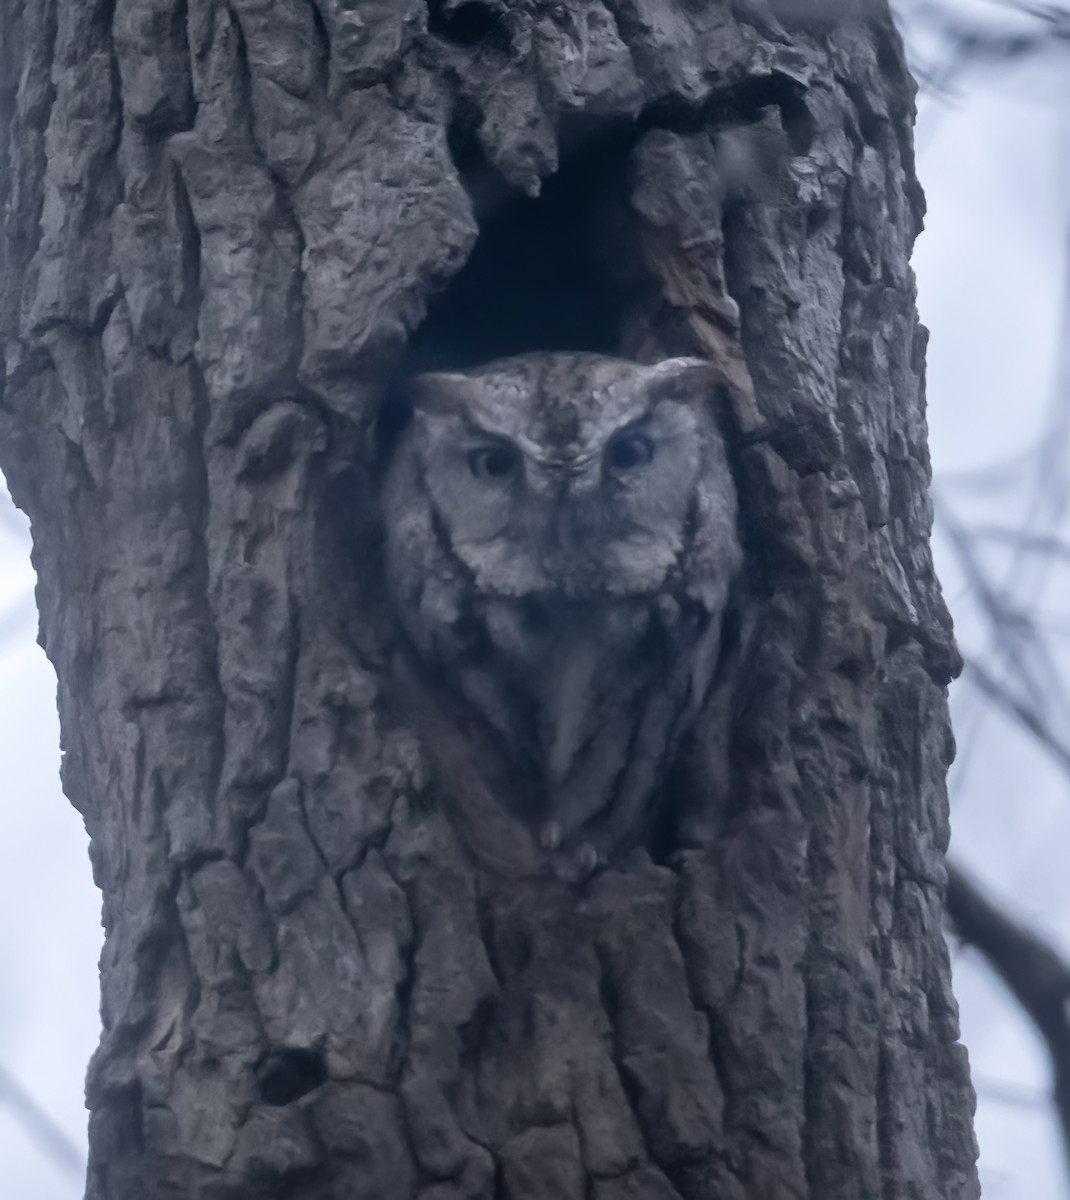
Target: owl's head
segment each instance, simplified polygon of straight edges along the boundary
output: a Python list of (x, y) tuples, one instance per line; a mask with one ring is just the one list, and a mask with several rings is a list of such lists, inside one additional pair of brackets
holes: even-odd
[(541, 353), (500, 360), (466, 374), (423, 374), (407, 381), (405, 400), (413, 415), (402, 448), (429, 499), (434, 526), (470, 572), (479, 591), (515, 596), (552, 592), (573, 596), (608, 592), (617, 595), (651, 593), (663, 585), (714, 505), (725, 528), (734, 527), (735, 495), (710, 405), (716, 382), (712, 367), (699, 360), (678, 358), (647, 366), (592, 354)]

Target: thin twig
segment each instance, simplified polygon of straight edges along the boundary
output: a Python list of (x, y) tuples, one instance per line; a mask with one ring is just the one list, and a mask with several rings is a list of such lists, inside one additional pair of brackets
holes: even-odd
[(1031, 535), (1021, 530), (996, 526), (973, 526), (970, 531), (970, 535), (974, 540), (1004, 543), (1023, 553), (1038, 554), (1051, 558), (1070, 561), (1070, 541), (1055, 535)]
[(1054, 693), (1063, 701), (1062, 689), (1058, 675), (1053, 672), (1050, 656), (1041, 656), (1039, 667), (1047, 676), (1046, 680), (1039, 677), (1029, 653), (1039, 638), (1039, 634), (1029, 614), (1011, 607), (982, 566), (974, 548), (972, 535), (955, 517), (946, 503), (937, 502), (937, 515), (956, 553), (968, 585), (988, 619), (992, 631), (1002, 639), (1002, 657), (1017, 675), (1037, 710), (1045, 697)]
[(1013, 1084), (1008, 1082), (979, 1076), (973, 1072), (973, 1081), (976, 1092), (985, 1099), (1011, 1107), (1030, 1109), (1040, 1108), (1050, 1103), (1052, 1098), (1049, 1090)]
[(1064, 741), (1053, 731), (1040, 714), (1013, 694), (1007, 686), (997, 679), (975, 660), (969, 658), (965, 665), (964, 676), (969, 679), (992, 700), (1021, 725), (1049, 752), (1063, 770), (1070, 774), (1070, 744)]
[(57, 1165), (74, 1177), (83, 1178), (85, 1174), (85, 1160), (81, 1151), (62, 1129), (33, 1098), (12, 1074), (0, 1064), (0, 1104), (6, 1103), (25, 1130)]

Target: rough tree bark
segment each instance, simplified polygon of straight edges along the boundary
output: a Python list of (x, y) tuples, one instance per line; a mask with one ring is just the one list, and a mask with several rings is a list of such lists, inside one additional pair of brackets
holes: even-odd
[[(703, 1198), (956, 1198), (977, 1195), (969, 1086), (940, 928), (949, 732), (944, 689), (958, 662), (930, 562), (921, 330), (907, 260), (923, 209), (911, 152), (912, 87), (884, 4), (767, 5), (758, 0), (0, 0), (0, 312), (2, 468), (33, 525), (42, 639), (58, 673), (66, 792), (85, 818), (103, 901), (102, 1042), (89, 1071), (90, 1197)], [(437, 796), (418, 743), (389, 704), (390, 623), (375, 575), (374, 478), (367, 433), (387, 378), (418, 356), (478, 357), (544, 346), (714, 356), (732, 379), (730, 424), (757, 634), (731, 726), (731, 779), (719, 835), (705, 852), (634, 856), (576, 889), (549, 879), (501, 880), (476, 867)]]

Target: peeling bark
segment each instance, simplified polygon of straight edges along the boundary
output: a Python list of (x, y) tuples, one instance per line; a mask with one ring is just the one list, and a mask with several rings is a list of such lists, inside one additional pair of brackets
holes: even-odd
[[(659, 0), (377, 0), (356, 6), (336, 0), (0, 0), (0, 464), (33, 526), (42, 640), (58, 672), (66, 793), (85, 818), (104, 904), (103, 1037), (89, 1075), (91, 1200), (171, 1196), (669, 1199), (975, 1197), (970, 1089), (940, 927), (950, 737), (944, 688), (959, 664), (930, 558), (922, 355), (908, 255), (922, 215), (911, 150), (912, 88), (884, 5), (835, 3), (817, 24), (793, 5)], [(368, 432), (388, 380), (408, 362), (552, 347), (715, 357), (726, 372), (756, 640), (729, 729), (732, 773), (718, 835), (705, 851), (622, 862), (577, 890), (553, 880), (504, 881), (479, 872), (437, 798), (422, 750), (390, 699), (392, 624), (376, 578), (375, 479)]]

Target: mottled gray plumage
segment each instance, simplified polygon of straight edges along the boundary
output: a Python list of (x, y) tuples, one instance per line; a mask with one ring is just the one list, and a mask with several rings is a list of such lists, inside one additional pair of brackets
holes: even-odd
[(650, 367), (588, 353), (531, 354), (491, 363), (468, 374), (426, 374), (409, 380), (405, 398), (412, 412), (388, 467), (383, 495), (388, 579), (401, 623), (423, 664), (481, 718), (506, 756), (516, 794), (501, 798), (536, 827), (545, 850), (591, 866), (642, 837), (674, 751), (708, 693), (717, 663), (729, 588), (740, 566), (735, 491), (713, 414), (714, 368), (696, 359), (673, 359)]

